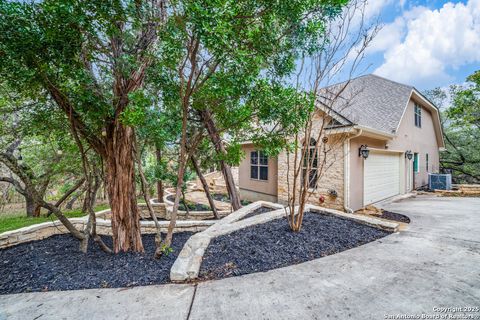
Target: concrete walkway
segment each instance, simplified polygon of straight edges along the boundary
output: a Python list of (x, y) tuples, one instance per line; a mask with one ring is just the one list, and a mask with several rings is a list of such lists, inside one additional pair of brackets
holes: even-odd
[[(141, 287), (129, 289), (109, 289), (23, 294), (0, 296), (0, 319), (217, 319), (384, 319), (391, 315), (441, 315), (434, 311), (434, 307), (480, 307), (480, 198), (435, 198), (423, 196), (386, 205), (387, 209), (409, 215), (413, 221), (406, 230), (354, 249), (298, 265), (262, 273), (191, 285), (170, 285)], [(480, 320), (480, 311), (469, 314)]]

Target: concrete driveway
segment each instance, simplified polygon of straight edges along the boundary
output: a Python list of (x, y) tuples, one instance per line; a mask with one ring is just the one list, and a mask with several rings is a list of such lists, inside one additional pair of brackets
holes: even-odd
[[(406, 230), (354, 249), (298, 265), (266, 272), (216, 281), (204, 282), (197, 285), (172, 285), (141, 287), (130, 289), (109, 289), (23, 294), (0, 296), (0, 319), (220, 319), (399, 319), (398, 316), (414, 317), (462, 315), (458, 312), (441, 313), (434, 308), (447, 307), (467, 307), (480, 308), (480, 198), (438, 198), (419, 196), (419, 197), (385, 205), (386, 209), (408, 215), (413, 221)], [(480, 310), (466, 313), (474, 319), (480, 319)]]

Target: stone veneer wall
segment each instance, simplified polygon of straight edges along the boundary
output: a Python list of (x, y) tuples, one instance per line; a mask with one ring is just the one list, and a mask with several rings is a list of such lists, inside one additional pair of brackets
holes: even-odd
[[(345, 137), (340, 136), (334, 137), (330, 136), (327, 148), (332, 148), (327, 154), (327, 161), (325, 173), (321, 175), (317, 188), (313, 192), (308, 201), (310, 204), (338, 210), (344, 211), (344, 163), (345, 159), (343, 149)], [(293, 175), (293, 168), (288, 173), (287, 158), (287, 152), (282, 152), (278, 157), (278, 202), (282, 204), (287, 204), (288, 198), (288, 191), (287, 177), (289, 177), (290, 183), (290, 189), (292, 189)], [(323, 119), (321, 115), (317, 114), (314, 119), (314, 127), (312, 131), (312, 137), (317, 138)], [(329, 196), (328, 190), (334, 190), (338, 193), (336, 197)], [(294, 154), (290, 154), (290, 160), (291, 166), (293, 166)], [(319, 164), (322, 159), (322, 150), (319, 150)], [(324, 196), (326, 202), (320, 203), (320, 196)], [(299, 158), (302, 150), (298, 150), (298, 156)], [(301, 182), (299, 177), (298, 182)]]
[[(54, 235), (69, 233), (59, 220), (42, 223), (29, 226), (15, 230), (5, 232), (0, 234), (0, 249), (5, 248), (19, 244), (44, 239)], [(174, 232), (182, 232), (186, 231), (195, 232), (202, 231), (215, 223), (215, 220), (192, 221), (184, 220), (178, 220)], [(105, 210), (97, 213), (97, 233), (101, 235), (112, 235), (111, 226), (111, 221), (100, 218), (101, 216), (105, 216), (109, 210)], [(153, 221), (140, 221), (140, 226), (142, 234), (151, 234), (156, 232), (156, 228)], [(76, 228), (80, 230), (84, 230), (86, 223), (86, 217), (69, 219)], [(169, 221), (159, 221), (162, 232), (167, 232)]]

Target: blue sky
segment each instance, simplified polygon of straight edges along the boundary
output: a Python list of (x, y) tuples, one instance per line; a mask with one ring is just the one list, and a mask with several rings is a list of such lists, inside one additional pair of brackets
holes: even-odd
[(467, 76), (480, 69), (480, 0), (449, 1), (429, 0), (369, 0), (368, 6), (371, 17), (379, 17), (383, 27), (368, 49), (364, 64), (370, 66), (367, 73), (374, 73), (384, 77), (404, 83), (413, 85), (422, 90), (463, 83)]

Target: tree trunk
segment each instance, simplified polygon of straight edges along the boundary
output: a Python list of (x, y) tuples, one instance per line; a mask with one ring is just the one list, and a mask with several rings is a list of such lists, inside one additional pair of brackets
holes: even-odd
[(40, 216), (41, 204), (35, 201), (33, 197), (26, 196), (25, 198), (26, 200), (26, 212), (28, 217), (38, 217)]
[[(82, 208), (82, 212), (85, 213), (89, 212), (88, 211), (89, 201), (87, 195), (83, 200)], [(88, 189), (87, 192), (88, 194)]]
[(86, 189), (86, 186), (83, 188), (72, 196), (72, 197), (67, 203), (65, 207), (65, 209), (72, 209), (74, 204), (78, 199), (80, 197), (85, 193), (87, 188)]
[(219, 218), (218, 212), (215, 206), (215, 204), (210, 192), (208, 184), (205, 178), (202, 173), (200, 168), (195, 157), (191, 155), (191, 162), (193, 167), (201, 182), (206, 196), (208, 200), (210, 206), (216, 219), (220, 219)]
[[(205, 127), (214, 146), (217, 153), (221, 155), (226, 155), (227, 152), (225, 148), (224, 144), (216, 127), (212, 119), (212, 115), (208, 109), (206, 109), (201, 111), (201, 117)], [(233, 176), (231, 171), (231, 167), (224, 161), (220, 159), (220, 164), (223, 176), (226, 184), (227, 192), (228, 192), (233, 210), (237, 210), (241, 208), (240, 198), (237, 192)]]
[(115, 253), (122, 251), (144, 252), (142, 241), (139, 220), (140, 218), (137, 205), (135, 188), (134, 149), (134, 132), (133, 128), (125, 126), (118, 122), (109, 127), (107, 131), (106, 157), (105, 161), (107, 166), (106, 175), (106, 181), (112, 215), (113, 249)]
[[(148, 189), (148, 184), (144, 174), (137, 142), (135, 139), (135, 152), (138, 172), (140, 176), (141, 187), (144, 198), (151, 217), (154, 222), (156, 228), (156, 232), (155, 241), (156, 249), (154, 254), (154, 258), (160, 258), (162, 254), (162, 243), (161, 228), (159, 224), (157, 219), (156, 214), (152, 206), (150, 196)], [(157, 161), (158, 159), (158, 152), (157, 154)]]
[[(82, 178), (69, 190), (54, 204), (56, 207), (60, 207), (65, 200), (73, 193), (84, 184), (85, 180), (85, 178)], [(52, 213), (50, 210), (47, 214), (47, 216), (50, 216)]]
[(190, 211), (186, 201), (184, 189), (183, 191), (183, 188), (181, 192), (182, 196), (182, 202), (184, 206), (187, 216), (188, 217), (190, 213)]
[[(157, 200), (159, 203), (163, 203), (164, 201), (163, 202), (164, 195), (163, 182), (162, 180), (158, 180), (157, 183)], [(162, 157), (162, 153), (159, 147), (156, 150), (156, 155), (157, 165), (159, 166), (161, 163)]]

